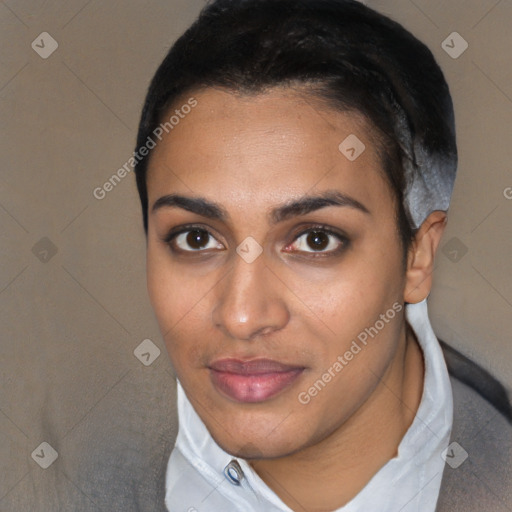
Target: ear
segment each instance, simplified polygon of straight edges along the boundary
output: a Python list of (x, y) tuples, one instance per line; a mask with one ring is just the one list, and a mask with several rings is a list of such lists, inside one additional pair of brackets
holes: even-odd
[(404, 294), (404, 301), (408, 303), (416, 303), (420, 302), (428, 296), (430, 292), (432, 284), (432, 275), (434, 264), (435, 255), (447, 222), (447, 216), (445, 211), (433, 211), (423, 223), (416, 234), (408, 253), (408, 261), (406, 275), (406, 280)]

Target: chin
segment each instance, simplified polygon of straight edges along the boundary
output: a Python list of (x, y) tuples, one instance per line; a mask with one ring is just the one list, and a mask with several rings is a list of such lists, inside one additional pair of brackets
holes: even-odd
[(299, 433), (286, 430), (277, 431), (278, 429), (268, 432), (268, 428), (260, 432), (254, 432), (254, 426), (251, 427), (252, 433), (241, 427), (234, 431), (220, 430), (213, 431), (209, 429), (212, 436), (216, 443), (226, 452), (234, 456), (249, 460), (254, 459), (265, 459), (280, 458), (300, 450), (303, 444), (297, 435)]

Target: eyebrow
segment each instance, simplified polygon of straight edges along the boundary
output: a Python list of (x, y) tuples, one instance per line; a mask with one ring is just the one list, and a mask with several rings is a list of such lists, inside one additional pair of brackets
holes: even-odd
[[(358, 210), (368, 215), (371, 215), (370, 211), (360, 202), (353, 198), (336, 190), (328, 190), (320, 194), (314, 195), (306, 195), (298, 199), (292, 200), (274, 208), (269, 213), (269, 219), (272, 224), (276, 224), (297, 216), (301, 216), (328, 206), (347, 207)], [(202, 197), (193, 197), (174, 194), (170, 194), (161, 197), (155, 201), (151, 209), (152, 213), (166, 207), (177, 207), (210, 219), (226, 222), (230, 219), (229, 213), (219, 204)]]

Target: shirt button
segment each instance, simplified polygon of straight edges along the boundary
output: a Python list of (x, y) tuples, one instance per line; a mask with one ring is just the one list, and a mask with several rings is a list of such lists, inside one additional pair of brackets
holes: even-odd
[(244, 473), (236, 459), (232, 459), (228, 465), (224, 469), (224, 474), (230, 483), (237, 486), (241, 485), (241, 481), (244, 477)]

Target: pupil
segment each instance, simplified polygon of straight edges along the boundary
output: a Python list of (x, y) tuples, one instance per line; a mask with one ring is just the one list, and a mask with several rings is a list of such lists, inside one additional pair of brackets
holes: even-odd
[(205, 245), (207, 245), (209, 235), (205, 230), (194, 229), (189, 232), (187, 236), (186, 240), (189, 246), (196, 249), (199, 249)]
[(327, 247), (329, 241), (326, 233), (318, 231), (310, 232), (307, 238), (307, 242), (310, 246), (310, 247), (314, 249), (321, 250)]

